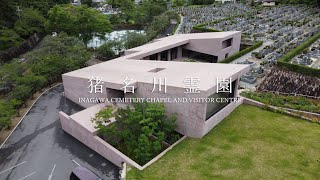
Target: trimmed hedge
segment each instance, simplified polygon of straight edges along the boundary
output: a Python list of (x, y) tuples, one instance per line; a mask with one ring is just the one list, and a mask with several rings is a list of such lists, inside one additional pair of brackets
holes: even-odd
[[(177, 21), (177, 23), (172, 33), (172, 34), (176, 34), (175, 33), (181, 22), (181, 18), (179, 14), (176, 12), (172, 12), (172, 16), (174, 16), (174, 19), (178, 20)], [(173, 18), (173, 17), (169, 17), (172, 18)]]
[[(229, 63), (238, 58), (250, 52), (259, 47), (263, 44), (263, 41), (258, 41), (258, 42), (254, 44), (254, 45), (236, 53), (221, 61), (218, 63)], [(220, 32), (222, 31), (210, 28), (206, 28), (205, 26), (223, 21), (230, 20), (234, 18), (234, 16), (230, 16), (230, 17), (222, 19), (211, 21), (213, 22), (199, 24), (195, 26), (192, 27), (192, 29), (196, 32)]]
[(310, 68), (310, 67), (297, 64), (290, 63), (290, 60), (296, 56), (297, 55), (301, 54), (303, 51), (304, 50), (310, 46), (316, 41), (320, 38), (320, 32), (318, 32), (318, 33), (311, 37), (306, 41), (297, 47), (286, 54), (278, 60), (277, 65), (286, 69), (297, 72), (303, 74), (313, 76), (320, 77), (320, 69)]
[(193, 28), (192, 29), (197, 32), (222, 32), (220, 31), (215, 29), (209, 28), (207, 28), (203, 27), (207, 24), (202, 25), (204, 24), (200, 24), (200, 25), (193, 26)]
[(206, 28), (202, 26), (194, 26), (191, 28), (195, 31), (204, 32), (221, 32), (221, 31), (214, 29), (210, 28)]
[[(234, 54), (223, 60), (218, 63), (229, 63), (238, 58), (250, 52), (259, 47), (263, 44), (263, 41), (258, 41), (258, 42), (254, 44), (254, 45), (247, 48)], [(205, 23), (199, 24), (195, 26), (192, 27), (193, 30), (197, 32), (220, 32), (222, 31), (210, 28), (206, 28), (205, 26), (213, 23), (217, 23), (221, 21), (224, 21), (229, 20), (233, 18), (233, 16), (223, 19), (217, 20), (215, 20), (209, 23)]]
[(199, 24), (195, 26), (192, 27), (193, 30), (197, 32), (222, 32), (222, 31), (211, 28), (206, 28), (205, 26), (210, 24), (214, 24), (219, 22), (224, 21), (230, 20), (234, 18), (234, 16), (231, 16), (223, 19), (213, 20), (212, 22)]
[(244, 91), (240, 93), (240, 95), (245, 97), (256, 101), (261, 102), (267, 105), (270, 105), (280, 107), (288, 108), (302, 111), (306, 111), (316, 113), (320, 113), (320, 102), (317, 100), (299, 96), (290, 96), (280, 95), (268, 92), (260, 92)]
[(221, 61), (218, 63), (229, 63), (242, 56), (258, 48), (259, 47), (263, 44), (263, 41), (259, 41), (254, 44), (254, 45), (242, 50), (243, 51), (240, 51), (236, 53)]

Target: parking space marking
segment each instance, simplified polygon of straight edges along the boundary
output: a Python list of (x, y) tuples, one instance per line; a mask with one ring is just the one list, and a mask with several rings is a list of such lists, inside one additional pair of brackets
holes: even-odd
[(74, 160), (72, 160), (76, 165), (81, 166), (81, 165)]
[(53, 168), (50, 175), (49, 174), (48, 180), (51, 180), (53, 175), (54, 169), (55, 171), (56, 163), (53, 167)]
[(1, 174), (7, 171), (19, 166), (27, 162), (28, 161), (24, 161), (24, 162), (18, 164), (12, 167), (0, 172), (0, 174)]
[(34, 172), (30, 174), (23, 177), (18, 180), (20, 180), (24, 179), (36, 173), (37, 172)]

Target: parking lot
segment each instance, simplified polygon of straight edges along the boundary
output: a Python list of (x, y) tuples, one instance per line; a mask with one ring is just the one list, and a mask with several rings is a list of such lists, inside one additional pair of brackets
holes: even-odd
[(118, 179), (118, 174), (119, 168), (62, 130), (57, 113), (62, 110), (68, 114), (72, 114), (78, 111), (82, 110), (82, 108), (66, 99), (62, 96), (63, 88), (61, 84), (44, 94), (36, 103), (20, 124), (5, 143), (0, 150), (0, 179), (13, 180), (31, 179), (34, 180), (68, 180), (73, 169), (78, 166), (83, 166), (91, 170), (104, 179)]

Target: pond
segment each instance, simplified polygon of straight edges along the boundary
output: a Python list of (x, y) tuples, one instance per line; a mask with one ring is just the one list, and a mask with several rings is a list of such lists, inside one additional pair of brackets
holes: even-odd
[(114, 40), (119, 39), (119, 40), (123, 39), (128, 32), (133, 32), (144, 33), (144, 30), (116, 30), (108, 34), (106, 34), (105, 39), (99, 38), (100, 37), (95, 37), (91, 40), (88, 42), (87, 47), (92, 48), (97, 48), (106, 43), (106, 41), (110, 40)]

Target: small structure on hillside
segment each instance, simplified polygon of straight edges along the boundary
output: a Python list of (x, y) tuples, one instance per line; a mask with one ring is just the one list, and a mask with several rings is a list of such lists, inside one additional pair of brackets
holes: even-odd
[(277, 2), (277, 0), (263, 0), (262, 3), (263, 6), (275, 6)]
[(231, 2), (235, 3), (237, 1), (235, 0), (216, 0), (214, 1), (223, 3), (227, 2)]
[(81, 4), (80, 0), (73, 0), (71, 4), (75, 5), (76, 6), (80, 6)]

